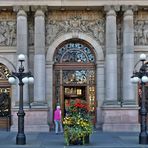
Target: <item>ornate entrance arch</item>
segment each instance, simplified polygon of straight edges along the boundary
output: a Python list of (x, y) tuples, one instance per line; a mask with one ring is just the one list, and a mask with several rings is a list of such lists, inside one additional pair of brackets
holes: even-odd
[(58, 46), (60, 49), (59, 45), (61, 45), (61, 46), (69, 40), (78, 40), (84, 43), (93, 49), (93, 52), (95, 56), (96, 74), (96, 91), (97, 111), (97, 121), (98, 123), (100, 119), (100, 112), (98, 115), (98, 111), (100, 111), (100, 104), (102, 103), (97, 101), (102, 101), (104, 98), (104, 54), (102, 49), (98, 42), (91, 37), (86, 34), (82, 33), (74, 32), (76, 33), (68, 33), (58, 37), (49, 47), (47, 51), (46, 58), (46, 96), (48, 105), (50, 110), (49, 115), (49, 122), (51, 122), (52, 124), (53, 118), (53, 103), (54, 105), (53, 98), (53, 71), (54, 59), (55, 51), (57, 48)]
[(54, 90), (53, 97), (53, 107), (57, 106), (55, 105), (60, 104), (62, 108), (63, 117), (65, 115), (67, 106), (67, 102), (78, 100), (85, 101), (87, 102), (89, 108), (89, 112), (90, 112), (95, 122), (96, 100), (95, 82), (96, 84), (95, 77), (95, 56), (90, 46), (80, 40), (76, 39), (72, 39), (74, 40), (69, 40), (65, 42), (58, 46), (56, 52), (55, 50), (54, 59), (54, 77), (53, 86)]

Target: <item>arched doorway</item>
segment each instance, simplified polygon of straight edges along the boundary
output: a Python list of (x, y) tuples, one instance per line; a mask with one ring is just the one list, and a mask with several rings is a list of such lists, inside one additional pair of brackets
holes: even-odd
[(0, 63), (0, 130), (6, 129), (7, 131), (10, 127), (11, 121), (11, 102), (10, 98), (11, 88), (10, 84), (8, 82), (8, 77), (10, 73), (10, 72), (6, 66), (4, 64)]
[(92, 47), (87, 43), (81, 40), (74, 39), (72, 40), (68, 40), (59, 45), (56, 50), (54, 54), (54, 63), (53, 80), (53, 99), (53, 108), (55, 108), (56, 104), (60, 104), (62, 108), (63, 117), (64, 117), (66, 108), (66, 102), (72, 99), (73, 100), (77, 99), (84, 100), (86, 101), (89, 107), (89, 110), (92, 116), (94, 122), (95, 124), (96, 112), (96, 96), (95, 65), (95, 61), (96, 61), (94, 52)]

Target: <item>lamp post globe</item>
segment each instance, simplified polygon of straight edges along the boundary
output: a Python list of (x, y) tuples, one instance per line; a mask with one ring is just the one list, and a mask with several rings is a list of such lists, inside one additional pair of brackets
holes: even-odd
[(26, 84), (27, 84), (29, 80), (28, 81), (28, 77), (24, 77), (22, 80), (23, 83)]
[(10, 77), (9, 76), (8, 81), (10, 84), (15, 84), (16, 80), (14, 77)]
[(141, 82), (147, 83), (148, 81), (148, 77), (146, 76), (142, 76), (141, 80), (143, 81)]
[(25, 55), (23, 54), (19, 54), (18, 57), (18, 61), (25, 61)]
[(29, 84), (33, 84), (34, 82), (34, 78), (33, 77), (29, 77), (28, 80)]
[(141, 54), (140, 56), (140, 60), (143, 61), (147, 60), (146, 59), (146, 55), (145, 54)]
[(19, 81), (19, 109), (17, 114), (18, 118), (18, 132), (16, 138), (16, 144), (21, 145), (25, 145), (26, 143), (26, 137), (24, 131), (24, 119), (25, 113), (23, 107), (23, 88), (24, 84), (28, 84), (26, 83), (31, 82), (33, 83), (34, 80), (31, 74), (31, 72), (24, 72), (24, 68), (23, 63), (25, 60), (25, 55), (21, 54), (18, 56), (18, 60), (20, 63), (20, 65), (18, 69), (18, 72), (12, 72), (12, 74), (9, 78), (8, 80), (10, 84), (14, 84), (16, 79), (16, 77)]
[[(140, 60), (138, 61), (134, 67), (133, 75), (131, 77), (131, 82), (133, 83), (137, 83), (135, 84), (139, 83), (140, 84), (142, 89), (141, 93), (140, 102), (139, 106), (140, 106), (139, 112), (140, 116), (140, 127), (139, 140), (139, 144), (148, 144), (148, 140), (147, 127), (147, 112), (145, 98), (145, 83), (147, 83), (148, 81), (148, 65), (147, 61), (146, 63), (143, 61), (146, 61), (146, 56), (145, 54), (141, 54), (140, 56)], [(142, 63), (140, 68), (137, 72), (135, 69), (137, 65), (140, 61)]]

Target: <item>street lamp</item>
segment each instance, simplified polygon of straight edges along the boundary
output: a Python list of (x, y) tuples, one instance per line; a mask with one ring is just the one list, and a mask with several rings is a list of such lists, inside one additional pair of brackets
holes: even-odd
[(23, 85), (27, 83), (31, 83), (30, 84), (34, 82), (34, 79), (32, 75), (31, 76), (31, 72), (24, 72), (24, 68), (23, 63), (25, 60), (25, 55), (21, 54), (18, 57), (18, 61), (20, 62), (20, 66), (19, 67), (18, 72), (12, 72), (12, 73), (9, 78), (8, 80), (10, 84), (15, 84), (17, 78), (19, 81), (19, 109), (17, 114), (18, 118), (18, 131), (16, 139), (16, 144), (21, 145), (27, 144), (26, 143), (26, 137), (24, 133), (24, 119), (25, 113), (23, 109)]
[[(131, 82), (134, 83), (139, 83), (141, 86), (142, 90), (141, 94), (142, 93), (141, 101), (140, 106), (139, 112), (140, 114), (140, 128), (141, 128), (139, 136), (139, 144), (148, 144), (148, 140), (147, 127), (147, 114), (145, 95), (145, 83), (147, 83), (148, 81), (148, 62), (146, 62), (146, 56), (145, 54), (141, 54), (140, 57), (140, 59), (136, 64), (134, 68), (133, 75), (131, 77)], [(139, 62), (142, 62), (142, 64), (139, 70), (140, 71), (136, 71), (135, 69)]]

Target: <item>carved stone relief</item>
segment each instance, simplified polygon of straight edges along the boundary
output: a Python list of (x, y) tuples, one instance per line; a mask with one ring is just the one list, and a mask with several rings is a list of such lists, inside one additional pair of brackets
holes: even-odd
[(139, 12), (139, 15), (135, 16), (134, 27), (134, 41), (135, 45), (148, 45), (148, 18), (144, 16), (148, 16), (143, 14), (145, 13), (143, 13)]
[(16, 17), (15, 13), (5, 12), (1, 12), (0, 17), (0, 46), (15, 46), (16, 44)]
[(0, 46), (15, 46), (16, 44), (16, 22), (12, 21), (0, 21)]
[(97, 12), (93, 12), (93, 11), (89, 13), (81, 11), (73, 11), (73, 13), (69, 12), (64, 12), (61, 17), (61, 13), (58, 12), (50, 13), (47, 21), (46, 30), (46, 44), (48, 45), (52, 42), (53, 42), (56, 37), (62, 34), (70, 32), (82, 32), (91, 36), (101, 43), (99, 44), (103, 45), (104, 43), (104, 29), (105, 21), (101, 13)]

